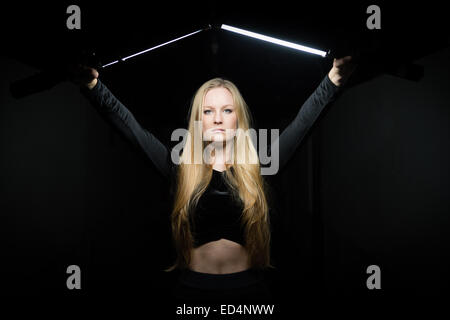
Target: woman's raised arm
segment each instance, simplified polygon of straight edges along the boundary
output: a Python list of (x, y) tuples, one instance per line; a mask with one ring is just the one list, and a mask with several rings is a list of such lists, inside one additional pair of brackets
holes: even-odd
[[(294, 119), (281, 134), (279, 138), (279, 166), (280, 170), (286, 164), (293, 154), (308, 131), (314, 123), (326, 105), (333, 101), (337, 92), (341, 90), (345, 83), (356, 68), (356, 64), (351, 62), (351, 55), (340, 59), (334, 59), (333, 66), (329, 73), (323, 79), (315, 90), (304, 103)], [(274, 150), (272, 150), (272, 158), (274, 155)]]
[(130, 111), (124, 106), (98, 78), (98, 73), (95, 69), (84, 66), (78, 66), (71, 73), (70, 80), (80, 86), (80, 90), (84, 96), (88, 99), (98, 112), (104, 118), (126, 138), (130, 142), (137, 148), (143, 151), (151, 160), (159, 171), (167, 178), (171, 177), (170, 157), (170, 153), (167, 147), (163, 144), (150, 132), (141, 126)]

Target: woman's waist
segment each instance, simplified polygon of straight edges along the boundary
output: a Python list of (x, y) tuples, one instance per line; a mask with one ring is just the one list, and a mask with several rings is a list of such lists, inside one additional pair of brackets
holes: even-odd
[(221, 239), (219, 240), (210, 242), (192, 250), (191, 257), (191, 261), (189, 268), (194, 271), (213, 274), (222, 274), (240, 272), (249, 269), (249, 263), (248, 254), (245, 248), (241, 245), (235, 242), (225, 239)]

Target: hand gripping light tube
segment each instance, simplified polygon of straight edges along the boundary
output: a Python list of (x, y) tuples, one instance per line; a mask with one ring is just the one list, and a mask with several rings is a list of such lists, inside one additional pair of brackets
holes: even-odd
[(286, 41), (267, 36), (253, 32), (223, 24), (222, 23), (221, 28), (222, 29), (240, 34), (261, 40), (273, 43), (279, 45), (302, 51), (318, 55), (325, 57), (327, 56), (327, 52), (315, 49), (301, 45)]

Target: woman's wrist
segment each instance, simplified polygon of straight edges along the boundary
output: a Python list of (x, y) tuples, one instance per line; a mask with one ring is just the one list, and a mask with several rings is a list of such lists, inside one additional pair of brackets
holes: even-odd
[(329, 79), (334, 83), (332, 84), (334, 84), (339, 87), (342, 85), (342, 78), (334, 67), (333, 67), (328, 74)]

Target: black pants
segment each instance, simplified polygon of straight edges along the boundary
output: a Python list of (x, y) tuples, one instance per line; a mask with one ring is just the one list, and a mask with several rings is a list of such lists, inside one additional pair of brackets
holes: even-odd
[(259, 302), (269, 302), (271, 299), (271, 294), (264, 278), (263, 270), (251, 269), (239, 272), (226, 274), (212, 274), (196, 272), (189, 269), (182, 270), (177, 283), (172, 291), (173, 297), (177, 302), (218, 303), (228, 302), (232, 303)]

